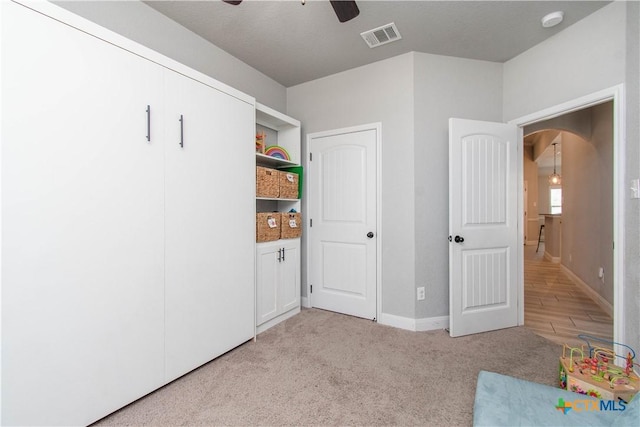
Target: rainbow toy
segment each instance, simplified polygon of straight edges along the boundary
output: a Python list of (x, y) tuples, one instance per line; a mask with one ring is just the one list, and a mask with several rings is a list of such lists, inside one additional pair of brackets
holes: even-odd
[(285, 160), (290, 160), (290, 157), (287, 151), (282, 147), (275, 145), (274, 146), (270, 146), (266, 148), (264, 154), (269, 156)]

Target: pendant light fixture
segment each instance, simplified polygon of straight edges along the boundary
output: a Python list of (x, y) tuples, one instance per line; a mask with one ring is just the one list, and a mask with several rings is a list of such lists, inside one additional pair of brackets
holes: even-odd
[(557, 143), (555, 142), (552, 144), (554, 148), (554, 155), (553, 159), (554, 167), (553, 174), (548, 177), (549, 184), (552, 185), (560, 185), (561, 183), (561, 177), (556, 171), (556, 147)]

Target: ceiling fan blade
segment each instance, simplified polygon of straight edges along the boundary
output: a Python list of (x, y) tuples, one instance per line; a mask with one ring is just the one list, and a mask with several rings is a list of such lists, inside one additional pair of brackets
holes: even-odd
[(359, 10), (357, 6), (355, 1), (339, 0), (329, 0), (340, 22), (346, 22), (358, 16), (359, 14)]
[(223, 2), (234, 5), (238, 5), (243, 1), (241, 0), (222, 0)]

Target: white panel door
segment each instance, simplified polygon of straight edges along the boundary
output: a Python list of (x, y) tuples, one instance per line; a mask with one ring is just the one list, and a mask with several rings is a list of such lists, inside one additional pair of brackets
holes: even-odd
[(309, 204), (312, 226), (309, 230), (311, 302), (312, 306), (355, 316), (372, 319), (376, 318), (376, 178), (376, 159), (377, 129), (368, 128), (364, 130), (323, 133), (309, 136), (309, 150), (312, 156), (309, 166)]
[[(86, 425), (160, 386), (163, 380), (163, 147), (160, 139), (162, 75), (161, 67), (12, 2), (2, 2), (2, 221), (2, 425)], [(151, 142), (147, 141), (147, 105), (151, 106)]]
[(449, 163), (450, 179), (450, 336), (459, 336), (514, 326), (518, 323), (517, 226), (517, 193), (518, 128), (514, 125), (457, 119), (449, 119), (450, 157)]
[(166, 175), (165, 179), (166, 251), (166, 380), (172, 380), (253, 337), (255, 328), (254, 263), (255, 217), (255, 158), (254, 149), (255, 111), (253, 106), (179, 74), (166, 71)]

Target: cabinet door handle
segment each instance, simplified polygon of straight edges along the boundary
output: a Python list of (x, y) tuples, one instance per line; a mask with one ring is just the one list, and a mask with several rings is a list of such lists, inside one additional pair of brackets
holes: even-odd
[(284, 263), (285, 259), (285, 248), (282, 248), (282, 260)]
[(147, 105), (146, 113), (147, 115), (147, 133), (146, 138), (149, 143), (151, 141), (150, 136), (150, 119), (151, 121), (150, 112), (150, 105)]
[(281, 248), (279, 248), (278, 251), (278, 262), (281, 262), (282, 260)]
[(180, 120), (179, 118), (180, 124), (180, 145), (182, 149), (184, 146), (184, 137), (183, 133), (184, 127), (184, 122), (183, 115), (180, 115)]

